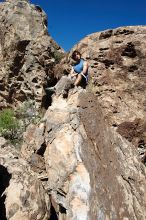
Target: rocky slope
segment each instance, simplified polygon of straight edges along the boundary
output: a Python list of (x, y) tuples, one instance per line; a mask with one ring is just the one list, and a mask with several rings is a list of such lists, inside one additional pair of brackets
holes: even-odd
[(91, 81), (90, 88), (96, 94), (104, 112), (104, 116), (109, 124), (114, 128), (117, 129), (120, 134), (131, 142), (137, 147), (142, 148), (146, 148), (146, 120), (145, 122), (146, 110), (145, 106), (146, 98), (145, 92), (146, 86), (146, 26), (138, 26), (136, 27), (124, 27), (92, 34), (86, 37), (72, 49), (79, 49), (83, 55), (83, 57), (89, 60), (90, 66)]
[(92, 34), (88, 36), (72, 49), (79, 49), (83, 55), (90, 63), (90, 80), (88, 89), (72, 88), (69, 80), (66, 76), (62, 77), (56, 87), (56, 93), (47, 99), (44, 89), (47, 85), (54, 85), (61, 76), (69, 71), (70, 55), (72, 51), (59, 63), (63, 51), (47, 33), (47, 24), (46, 15), (39, 6), (30, 5), (29, 1), (9, 0), (0, 4), (0, 59), (1, 63), (0, 72), (0, 108), (21, 106), (25, 100), (34, 100), (38, 108), (49, 107), (41, 121), (36, 124), (30, 124), (25, 132), (21, 152), (17, 152), (4, 138), (0, 136), (0, 211), (2, 220), (8, 219), (13, 220), (32, 220), (36, 219), (45, 220), (95, 220), (144, 220), (146, 216), (145, 210), (146, 204), (145, 167), (138, 157), (137, 146), (145, 164), (146, 129), (145, 116), (145, 95), (144, 91), (146, 78), (145, 74), (146, 56), (145, 44), (146, 34), (146, 27), (125, 27)]
[[(84, 91), (72, 91), (66, 99), (59, 95), (54, 96), (53, 101), (44, 118), (45, 122), (41, 123), (35, 128), (30, 127), (25, 136), (25, 140), (22, 149), (23, 156), (30, 160), (32, 154), (39, 154), (44, 158), (48, 182), (46, 183), (48, 186), (52, 204), (56, 212), (57, 219), (136, 219), (145, 219), (145, 167), (140, 163), (136, 146), (142, 149), (142, 155), (145, 161), (145, 121), (144, 94), (142, 89), (133, 89), (135, 85), (144, 85), (145, 75), (140, 74), (144, 69), (145, 53), (143, 47), (145, 36), (145, 27), (127, 27), (95, 34), (88, 36), (72, 49), (79, 49), (85, 58), (89, 60), (91, 77), (88, 89), (95, 93), (95, 97)], [(137, 70), (129, 70), (129, 66), (135, 65), (141, 69)], [(130, 46), (135, 44), (135, 39), (139, 40), (139, 50), (134, 46)], [(29, 137), (32, 131), (33, 136)], [(137, 51), (141, 51), (140, 55)]]
[(32, 219), (47, 220), (50, 215), (50, 207), (49, 198), (46, 197), (46, 192), (43, 187), (36, 174), (28, 163), (24, 159), (20, 157), (19, 153), (2, 138), (0, 138), (0, 219), (4, 220), (8, 219), (13, 220), (19, 219), (24, 220)]
[(47, 29), (47, 19), (46, 15), (42, 9), (38, 6), (33, 5), (28, 3), (30, 1), (22, 1), (14, 0), (12, 1), (7, 1), (0, 4), (0, 61), (1, 65), (0, 70), (0, 108), (6, 107), (12, 105), (14, 106), (21, 105), (21, 101), (22, 102), (29, 99), (34, 99), (36, 102), (38, 107), (45, 105), (45, 94), (43, 88), (54, 80), (53, 70), (52, 70), (56, 60), (63, 52), (63, 51), (54, 41), (48, 34)]
[(70, 91), (67, 99), (64, 99), (61, 95), (53, 97), (53, 101), (46, 113), (41, 123), (36, 127), (29, 127), (28, 131), (26, 132), (22, 149), (22, 155), (28, 160), (33, 162), (32, 155), (39, 155), (44, 159), (47, 179), (46, 184), (51, 198), (51, 202), (56, 212), (57, 219), (76, 219), (80, 220), (87, 219), (113, 219), (117, 220), (124, 219), (145, 219), (145, 168), (138, 160), (135, 147), (106, 125), (103, 115), (96, 97), (93, 94), (81, 89), (77, 91), (74, 89)]

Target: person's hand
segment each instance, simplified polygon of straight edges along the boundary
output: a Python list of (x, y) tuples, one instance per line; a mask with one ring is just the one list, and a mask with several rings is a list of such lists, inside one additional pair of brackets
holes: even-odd
[(78, 75), (76, 74), (78, 73), (72, 73), (70, 74), (71, 78), (72, 78)]

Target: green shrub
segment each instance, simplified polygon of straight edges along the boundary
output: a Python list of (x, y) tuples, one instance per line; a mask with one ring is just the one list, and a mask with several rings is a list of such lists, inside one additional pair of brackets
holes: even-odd
[(18, 131), (20, 126), (19, 123), (19, 122), (15, 117), (15, 115), (13, 109), (5, 109), (1, 111), (0, 112), (0, 134), (7, 139), (11, 139), (11, 140), (16, 138), (17, 136)]
[(20, 149), (23, 139), (23, 134), (25, 131), (28, 125), (32, 123), (35, 124), (37, 124), (40, 120), (42, 118), (42, 114), (38, 112), (34, 102), (35, 101), (29, 100), (22, 103), (21, 107), (18, 107), (15, 111), (15, 113), (13, 109), (8, 109), (8, 108), (1, 111), (0, 112), (0, 136), (2, 136), (8, 140), (9, 140), (11, 144), (13, 144), (16, 148)]
[(63, 57), (65, 55), (57, 50), (55, 50), (52, 55), (53, 55), (54, 58), (56, 63), (59, 63)]

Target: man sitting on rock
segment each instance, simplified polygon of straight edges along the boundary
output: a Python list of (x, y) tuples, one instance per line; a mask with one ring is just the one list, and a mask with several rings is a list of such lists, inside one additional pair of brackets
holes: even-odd
[(73, 62), (71, 71), (69, 75), (67, 76), (62, 76), (61, 78), (54, 87), (50, 87), (46, 88), (47, 93), (51, 95), (51, 94), (55, 93), (59, 95), (59, 94), (63, 94), (65, 97), (69, 90), (75, 86), (80, 86), (84, 88), (86, 87), (88, 80), (88, 66), (89, 66), (87, 62), (82, 57), (81, 59), (81, 55), (79, 51), (75, 50), (72, 54), (71, 58), (72, 58), (74, 62)]
[(72, 54), (72, 58), (75, 62), (73, 66), (70, 74), (71, 78), (74, 78), (75, 76), (75, 80), (74, 85), (77, 86), (81, 86), (85, 88), (87, 84), (88, 80), (88, 66), (89, 66), (87, 62), (88, 61), (85, 61), (82, 57), (81, 59), (81, 55), (79, 51), (75, 50)]

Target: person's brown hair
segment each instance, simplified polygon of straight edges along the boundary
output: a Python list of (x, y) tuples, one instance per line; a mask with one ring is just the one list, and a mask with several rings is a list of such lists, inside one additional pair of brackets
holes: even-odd
[(81, 53), (79, 51), (75, 50), (72, 54), (71, 58), (72, 56), (72, 59), (75, 59), (76, 55), (80, 55), (81, 57)]

